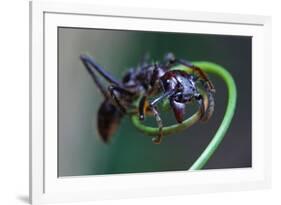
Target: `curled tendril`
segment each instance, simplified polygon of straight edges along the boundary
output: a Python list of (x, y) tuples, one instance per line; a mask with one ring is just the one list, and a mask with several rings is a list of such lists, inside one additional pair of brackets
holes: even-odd
[[(203, 62), (194, 62), (194, 66), (195, 65), (199, 67), (206, 72), (216, 75), (222, 79), (225, 83), (228, 91), (228, 100), (226, 110), (222, 121), (216, 133), (210, 142), (202, 153), (193, 164), (188, 170), (199, 170), (203, 168), (210, 158), (214, 153), (223, 139), (229, 127), (233, 117), (235, 111), (237, 98), (237, 92), (235, 83), (230, 73), (225, 69), (221, 66), (210, 62), (206, 62), (202, 61)], [(167, 136), (172, 134), (177, 133), (193, 125), (199, 120), (200, 116), (200, 111), (198, 111), (184, 121), (182, 123), (164, 127), (163, 130), (163, 136)], [(143, 124), (138, 117), (136, 113), (131, 116), (131, 121), (136, 128), (143, 133), (150, 136), (157, 136), (159, 129), (156, 127), (151, 127)], [(180, 65), (173, 68), (173, 69), (182, 70), (186, 72), (190, 73), (190, 68)]]

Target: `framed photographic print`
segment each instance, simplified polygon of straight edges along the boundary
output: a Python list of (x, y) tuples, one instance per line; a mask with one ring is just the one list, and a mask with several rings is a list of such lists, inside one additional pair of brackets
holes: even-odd
[(271, 36), (271, 17), (244, 15), (150, 9), (122, 8), (112, 8), (93, 5), (66, 3), (30, 2), (30, 109), (30, 200), (32, 204), (151, 196), (242, 190), (270, 187), (271, 158), (270, 156), (271, 140), (270, 118), (271, 114), (271, 89), (270, 85), (271, 61), (270, 51)]

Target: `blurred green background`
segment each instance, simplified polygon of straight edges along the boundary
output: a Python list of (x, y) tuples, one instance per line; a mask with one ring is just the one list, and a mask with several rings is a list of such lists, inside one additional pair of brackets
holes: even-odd
[[(120, 79), (126, 70), (137, 65), (144, 54), (149, 53), (152, 60), (161, 61), (165, 53), (172, 52), (178, 57), (193, 61), (210, 61), (221, 65), (228, 69), (236, 81), (238, 93), (237, 109), (234, 116), (233, 121), (221, 145), (203, 169), (213, 169), (251, 167), (252, 162), (251, 131), (251, 37), (198, 34), (130, 31), (104, 30), (77, 28), (68, 28), (60, 27), (58, 31), (58, 85), (58, 104), (59, 108), (58, 119), (58, 176), (71, 176), (105, 174), (187, 170), (202, 152), (212, 138), (220, 124), (226, 107), (227, 97), (226, 88), (222, 80), (215, 76), (209, 75), (216, 88), (215, 103), (215, 111), (213, 117), (206, 123), (198, 123), (185, 131), (169, 137), (165, 137), (160, 145), (153, 144), (150, 137), (144, 135), (136, 130), (127, 116), (123, 119), (118, 131), (114, 135), (110, 144), (104, 144), (99, 137), (96, 128), (96, 116), (98, 108), (103, 99), (92, 79), (79, 59), (79, 55), (85, 53), (89, 54), (110, 73)], [(166, 113), (164, 117), (164, 124), (167, 125), (175, 122), (172, 113)], [(191, 105), (189, 114), (195, 110)]]

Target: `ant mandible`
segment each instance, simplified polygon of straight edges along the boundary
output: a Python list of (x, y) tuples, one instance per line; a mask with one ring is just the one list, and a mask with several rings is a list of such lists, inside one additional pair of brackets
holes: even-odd
[[(95, 62), (94, 59), (87, 55), (81, 55), (80, 58), (86, 68), (104, 97), (104, 100), (99, 108), (97, 116), (97, 125), (99, 134), (104, 142), (108, 142), (113, 134), (117, 129), (122, 118), (127, 112), (135, 100), (139, 100), (137, 112), (140, 120), (144, 120), (145, 116), (149, 114), (154, 114), (159, 130), (158, 135), (153, 138), (153, 142), (159, 144), (163, 136), (162, 131), (163, 127), (163, 123), (156, 105), (164, 99), (168, 99), (170, 105), (173, 110), (176, 119), (178, 123), (183, 123), (186, 105), (194, 100), (198, 103), (201, 115), (200, 120), (205, 122), (212, 116), (214, 109), (214, 96), (215, 90), (213, 85), (204, 71), (190, 62), (182, 59), (178, 59), (171, 53), (166, 54), (162, 63), (148, 63), (148, 58), (144, 59), (140, 66), (128, 70), (120, 81), (116, 79), (111, 75), (102, 67)], [(180, 70), (170, 70), (177, 65), (182, 65), (188, 67), (193, 71), (190, 74)], [(202, 95), (199, 91), (199, 83), (207, 94), (208, 98), (207, 102), (204, 102)], [(98, 72), (104, 79), (110, 83), (109, 87), (104, 86), (95, 73)], [(149, 101), (151, 97), (156, 97)]]

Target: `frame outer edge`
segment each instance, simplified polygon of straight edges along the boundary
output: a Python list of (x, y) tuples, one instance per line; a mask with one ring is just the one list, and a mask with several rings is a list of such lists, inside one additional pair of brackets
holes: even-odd
[(32, 172), (33, 174), (32, 169), (32, 3), (33, 2), (29, 1), (29, 203), (32, 203)]
[[(251, 25), (258, 25), (263, 26), (265, 37), (265, 49), (264, 53), (265, 59), (265, 68), (269, 74), (264, 79), (266, 87), (264, 91), (271, 104), (272, 98), (272, 90), (271, 80), (272, 76), (271, 61), (271, 17), (267, 16), (246, 15), (223, 13), (201, 12), (193, 12), (181, 10), (170, 10), (146, 8), (131, 8), (119, 7), (109, 8), (105, 6), (99, 6), (92, 4), (47, 2), (45, 1), (30, 1), (29, 4), (29, 147), (29, 199), (31, 204), (37, 204), (45, 202), (44, 193), (44, 166), (43, 162), (44, 158), (44, 144), (43, 122), (44, 124), (43, 108), (44, 99), (43, 92), (43, 67), (43, 20), (44, 12), (62, 13), (66, 11), (71, 13), (85, 15), (110, 15), (114, 14), (126, 17), (149, 18), (155, 18), (169, 20), (190, 20), (195, 19), (199, 21), (223, 23), (229, 23)], [(270, 110), (264, 114), (268, 120), (265, 124), (265, 132), (264, 134), (267, 139), (264, 144), (266, 156), (265, 157), (264, 179), (260, 186), (266, 188), (271, 188), (271, 168), (272, 164), (271, 151), (272, 141), (271, 120), (272, 109), (270, 105)], [(37, 53), (40, 54), (38, 59), (35, 59), (33, 55)], [(141, 12), (145, 9), (145, 13)]]
[(60, 2), (49, 2), (44, 0), (39, 2), (46, 12), (55, 13), (63, 13), (83, 15), (98, 15), (107, 16), (130, 17), (140, 18), (159, 19), (167, 20), (190, 21), (197, 21), (219, 23), (241, 24), (250, 25), (263, 25), (267, 20), (267, 16), (257, 15), (253, 15), (230, 13), (217, 12), (197, 11), (190, 11), (182, 9), (158, 9), (146, 7), (141, 8), (117, 6), (111, 7), (96, 4), (71, 2), (66, 3)]
[(43, 121), (44, 123), (43, 113), (43, 55), (38, 55), (37, 58), (34, 58), (34, 54), (38, 53), (43, 54), (43, 8), (40, 3), (41, 2), (30, 1), (29, 6), (30, 20), (29, 18), (30, 26), (30, 46), (29, 50), (30, 54), (30, 68), (29, 73), (30, 77), (29, 82), (30, 89), (29, 91), (30, 109), (29, 114), (30, 125), (29, 129), (30, 141), (29, 143), (30, 147), (30, 162), (29, 166), (30, 170), (29, 191), (29, 202), (32, 204), (39, 204), (42, 202), (44, 182), (43, 167), (44, 156), (43, 153), (44, 148), (43, 141)]
[(266, 153), (264, 165), (265, 163), (265, 187), (267, 188), (271, 188), (272, 186), (272, 19), (270, 16), (266, 16), (265, 18), (264, 16), (264, 39), (265, 45), (264, 58), (265, 56), (264, 68), (266, 71), (267, 75), (264, 76), (265, 86), (265, 90), (264, 90), (267, 102), (265, 102), (266, 106), (264, 109), (264, 113), (266, 117), (265, 128), (265, 134), (264, 132), (265, 138), (265, 155)]

